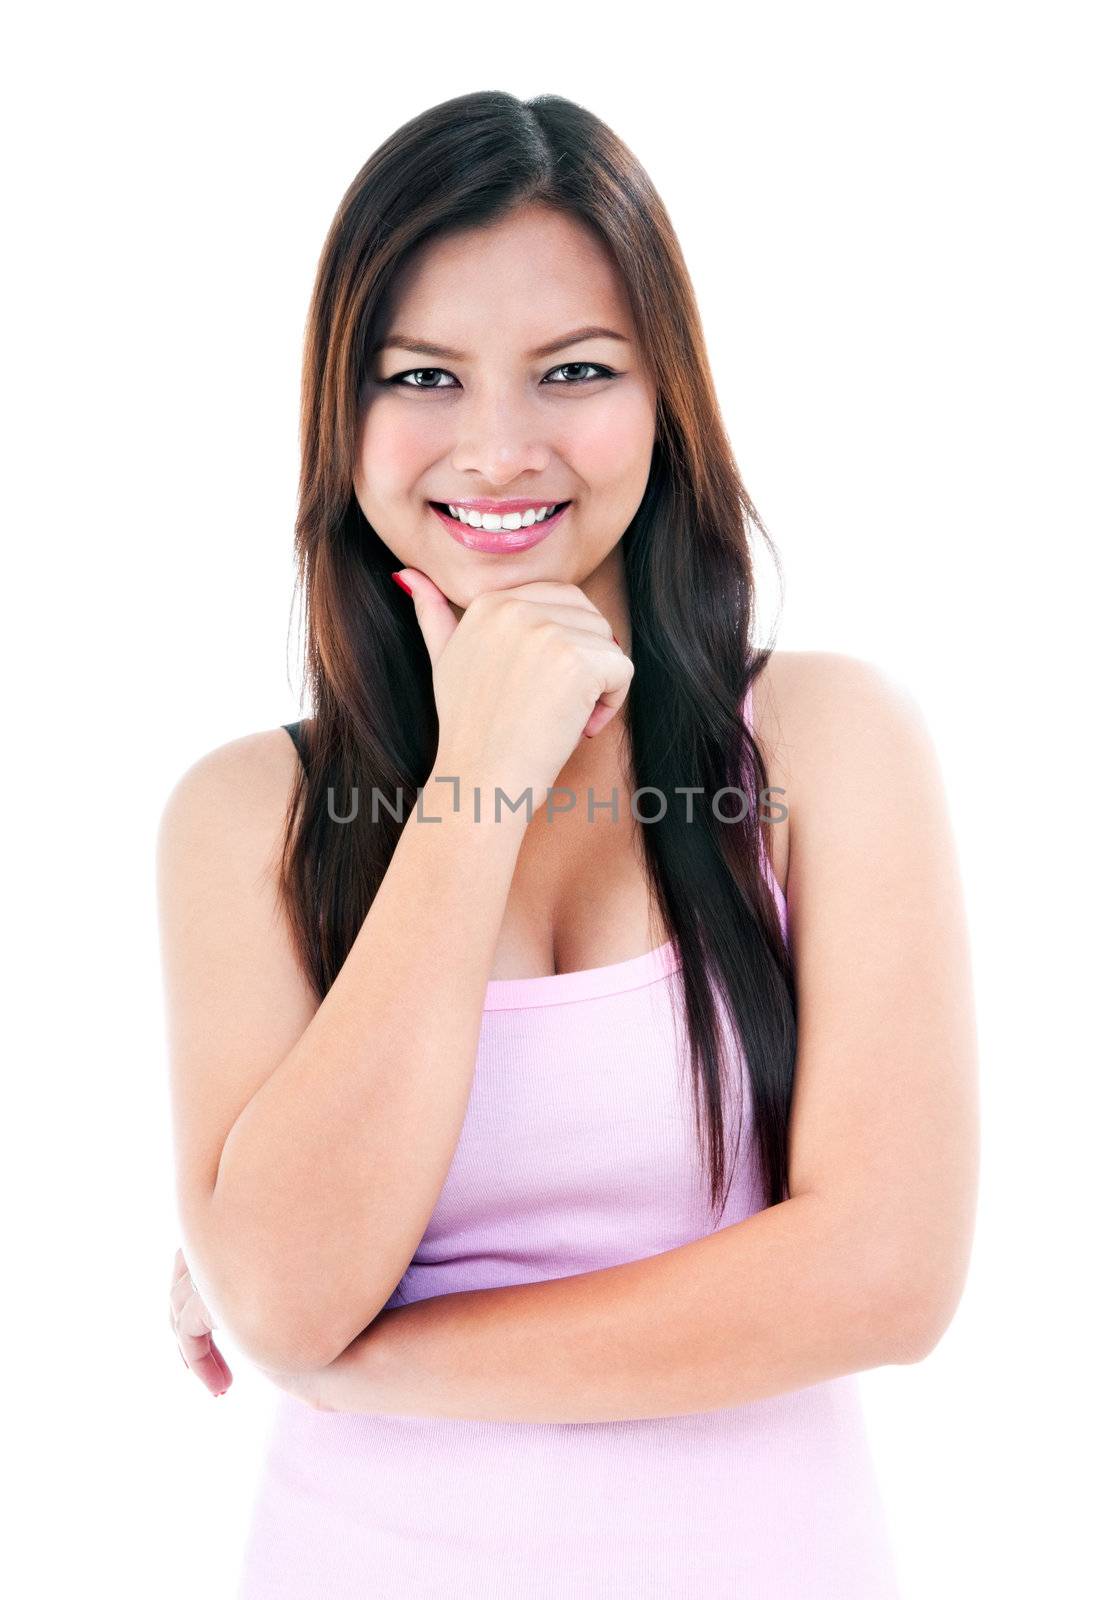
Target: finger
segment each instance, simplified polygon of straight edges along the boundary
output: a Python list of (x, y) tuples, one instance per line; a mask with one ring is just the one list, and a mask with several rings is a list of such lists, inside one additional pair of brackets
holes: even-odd
[(230, 1385), (231, 1378), (230, 1369), (211, 1337), (213, 1323), (211, 1315), (199, 1294), (192, 1292), (178, 1313), (176, 1331), (179, 1347), (186, 1363), (213, 1391), (221, 1391)]
[(583, 730), (591, 735), (616, 714), (626, 698), (634, 666), (614, 640), (585, 629), (566, 630), (575, 634), (583, 647), (583, 652), (597, 661), (599, 690), (592, 716), (604, 708), (611, 716), (605, 716), (594, 729), (591, 718)]
[[(203, 1301), (190, 1275), (186, 1272), (173, 1286), (170, 1293), (170, 1306), (174, 1318), (179, 1320), (182, 1314), (191, 1301), (195, 1301), (201, 1312), (206, 1312)], [(214, 1322), (209, 1322), (208, 1326), (214, 1326)], [(194, 1307), (193, 1315), (197, 1314)]]
[(599, 610), (578, 585), (550, 580), (537, 580), (527, 583), (513, 586), (494, 592), (546, 604), (565, 604), (580, 609), (590, 610), (600, 616)]
[(198, 1339), (186, 1335), (180, 1339), (179, 1348), (187, 1366), (214, 1392), (221, 1392), (227, 1389), (233, 1380), (230, 1369), (218, 1348), (208, 1335)]
[(404, 579), (411, 592), (411, 601), (414, 607), (417, 622), (424, 639), (432, 666), (437, 662), (443, 650), (459, 624), (450, 603), (430, 578), (416, 569), (402, 568), (396, 575)]
[(179, 1292), (181, 1284), (190, 1284), (194, 1290), (195, 1286), (189, 1266), (182, 1249), (178, 1247), (175, 1253), (171, 1275), (171, 1296), (175, 1291)]
[(177, 1327), (179, 1332), (183, 1331), (195, 1337), (213, 1331), (215, 1324), (212, 1315), (199, 1294), (194, 1289), (177, 1309)]
[(169, 1299), (170, 1307), (170, 1323), (175, 1333), (181, 1308), (196, 1290), (186, 1265), (184, 1270), (175, 1276), (171, 1284)]
[(603, 653), (600, 665), (609, 686), (598, 696), (597, 701), (582, 731), (584, 736), (594, 738), (616, 716), (627, 697), (634, 672), (634, 665), (615, 642), (599, 646)]
[(184, 1363), (193, 1368), (209, 1387), (219, 1391), (228, 1386), (230, 1379), (230, 1371), (210, 1337), (215, 1324), (211, 1313), (192, 1283), (187, 1275), (173, 1290), (170, 1304), (176, 1302), (171, 1314), (173, 1328)]
[(520, 595), (535, 604), (536, 620), (550, 620), (568, 628), (585, 631), (602, 638), (614, 639), (613, 629), (603, 614), (591, 607), (574, 606), (562, 603), (542, 603), (534, 601), (533, 597)]
[(583, 731), (584, 737), (595, 738), (612, 719), (616, 716), (618, 709), (604, 706), (598, 702)]

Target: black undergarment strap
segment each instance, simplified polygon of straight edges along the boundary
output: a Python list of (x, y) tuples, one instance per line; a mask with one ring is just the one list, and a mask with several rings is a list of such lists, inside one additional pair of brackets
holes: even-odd
[(307, 761), (306, 746), (303, 721), (281, 725), (288, 733), (299, 754), (302, 763), (307, 771)]

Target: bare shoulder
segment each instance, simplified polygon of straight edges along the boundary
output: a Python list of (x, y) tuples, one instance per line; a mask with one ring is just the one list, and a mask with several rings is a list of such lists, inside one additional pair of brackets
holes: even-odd
[(283, 835), (284, 820), (299, 775), (300, 757), (287, 731), (281, 726), (241, 736), (212, 749), (192, 762), (173, 785), (163, 806), (159, 824), (159, 852), (192, 841), (199, 843), (214, 832), (227, 839), (228, 835), (248, 850), (275, 843), (279, 832)]
[(286, 730), (280, 726), (231, 740), (202, 755), (183, 772), (166, 799), (158, 826), (156, 876), (179, 1206), (187, 1242), (200, 1248), (224, 1141), (245, 1106), (302, 1035), (319, 1004), (302, 967), (280, 890), (279, 869), (291, 804), (296, 793), (300, 757)]
[(874, 780), (900, 763), (902, 777), (924, 765), (935, 769), (935, 755), (919, 703), (906, 685), (886, 669), (864, 658), (832, 651), (774, 651), (754, 686), (753, 724), (766, 764), (768, 780), (787, 815), (774, 831), (773, 866), (784, 888), (801, 819), (833, 806), (831, 788), (850, 787), (860, 797)]
[(852, 1270), (875, 1338), (873, 1363), (923, 1359), (951, 1319), (965, 1280), (976, 1199), (978, 1131), (972, 966), (957, 847), (938, 756), (916, 696), (892, 674), (869, 661), (833, 652), (786, 652), (772, 658), (755, 693), (754, 719), (770, 764), (786, 787), (789, 812), (788, 921), (798, 1000), (797, 1058), (790, 1124), (789, 1195), (811, 1194), (856, 1231)]
[(757, 716), (759, 702), (771, 721), (786, 719), (791, 733), (803, 727), (820, 728), (840, 715), (852, 722), (866, 723), (870, 713), (880, 707), (912, 718), (919, 716), (917, 703), (909, 688), (884, 667), (860, 657), (833, 651), (774, 651), (756, 684), (754, 707)]

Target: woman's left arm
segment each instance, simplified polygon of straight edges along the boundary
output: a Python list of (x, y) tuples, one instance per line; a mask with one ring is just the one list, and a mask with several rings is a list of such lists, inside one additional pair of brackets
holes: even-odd
[(935, 1346), (956, 1310), (968, 1269), (976, 1205), (979, 1145), (975, 1030), (968, 936), (956, 853), (936, 754), (916, 702), (869, 663), (831, 653), (800, 653), (785, 657), (775, 676), (775, 710), (788, 758), (790, 940), (797, 979), (799, 1036), (789, 1150), (790, 1197), (776, 1206), (657, 1256), (555, 1280), (440, 1296), (384, 1312), (327, 1368), (281, 1384), (318, 1409), (517, 1421), (585, 1422), (666, 1416), (731, 1407), (879, 1365), (919, 1361)]

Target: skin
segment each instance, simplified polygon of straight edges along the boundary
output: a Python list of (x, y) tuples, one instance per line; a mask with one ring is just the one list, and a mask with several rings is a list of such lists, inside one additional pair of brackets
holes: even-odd
[[(422, 574), (459, 620), (477, 594), (546, 580), (576, 585), (629, 651), (632, 642), (620, 541), (645, 492), (655, 436), (656, 388), (643, 361), (624, 285), (602, 242), (574, 220), (544, 207), (527, 207), (497, 224), (434, 242), (408, 265), (394, 285), (382, 337), (402, 333), (463, 353), (467, 359), (446, 359), (399, 347), (377, 352), (360, 399), (360, 439), (353, 488), (366, 519), (405, 567)], [(549, 967), (553, 927), (562, 968), (596, 966), (656, 943), (632, 847), (626, 780), (615, 727), (602, 738), (584, 738), (558, 780), (583, 794), (621, 791), (620, 822), (610, 829), (585, 828), (573, 812), (537, 818), (520, 853), (491, 977), (508, 977)], [(462, 496), (573, 500), (561, 528), (530, 551), (493, 556), (464, 549), (446, 535), (425, 502)], [(177, 1250), (170, 1307), (183, 1359), (215, 1395), (226, 1391), (232, 1376), (211, 1335), (215, 1321)], [(579, 910), (572, 880), (586, 873), (596, 882), (598, 850), (610, 914), (603, 921), (615, 955), (591, 949), (595, 920)], [(620, 337), (588, 337), (537, 359), (531, 352), (581, 328), (603, 328)]]
[[(656, 1258), (550, 1282), (440, 1297), (380, 1314), (362, 1336), (306, 1374), (271, 1374), (280, 1386), (317, 1407), (510, 1420), (606, 1420), (716, 1409), (891, 1361), (918, 1360), (935, 1345), (956, 1309), (968, 1267), (978, 1180), (976, 1049), (968, 939), (957, 860), (936, 753), (914, 699), (871, 664), (826, 652), (777, 652), (754, 690), (754, 720), (771, 784), (784, 789), (789, 815), (774, 832), (771, 866), (788, 895), (800, 1028), (787, 1202)], [(399, 284), (389, 327), (466, 353), (465, 361), (394, 350), (380, 356), (365, 396), (355, 491), (366, 517), (394, 554), (460, 618), (479, 593), (543, 581), (577, 585), (634, 657), (618, 543), (643, 495), (653, 446), (656, 391), (643, 367), (622, 286), (603, 248), (576, 222), (535, 208), (462, 239), (436, 241)], [(631, 830), (589, 828), (571, 813), (528, 827), (508, 899), (491, 977), (604, 965), (657, 944)], [(468, 551), (449, 538), (425, 503), (458, 494), (574, 500), (563, 527), (530, 551), (503, 557)], [(185, 1361), (216, 1394), (230, 1381), (201, 1298), (182, 1278), (180, 1251), (172, 1300)], [(558, 783), (627, 791), (616, 718), (596, 739), (581, 739)], [(247, 739), (276, 796), (283, 801), (297, 760), (282, 729)], [(627, 344), (595, 339), (535, 361), (527, 351), (588, 323), (627, 333)], [(597, 363), (621, 376), (574, 387), (542, 381), (569, 361)], [(433, 365), (435, 390), (386, 385), (384, 379)]]
[[(465, 354), (469, 360), (445, 359), (393, 347), (376, 354), (366, 389), (354, 490), (366, 518), (408, 570), (428, 579), (459, 619), (476, 594), (548, 581), (572, 585), (600, 612), (633, 660), (633, 648), (620, 541), (646, 490), (656, 431), (657, 390), (643, 358), (623, 282), (603, 243), (577, 221), (547, 207), (530, 206), (495, 224), (436, 242), (409, 264), (396, 286), (384, 336), (402, 334)], [(595, 966), (656, 944), (634, 848), (630, 788), (619, 739), (623, 712), (603, 737), (582, 739), (557, 781), (582, 797), (576, 809), (533, 824), (522, 847), (491, 978), (552, 970)], [(529, 551), (504, 556), (466, 550), (446, 535), (426, 503), (464, 495), (573, 502), (553, 534)], [(620, 791), (619, 819), (613, 827), (589, 826), (585, 801), (590, 788), (599, 796)], [(603, 883), (610, 912), (598, 934), (590, 903), (577, 889), (585, 881)], [(582, 328), (604, 328), (621, 338), (590, 337), (538, 358), (529, 353)]]
[[(465, 353), (467, 360), (443, 360), (401, 348), (378, 352), (366, 390), (354, 490), (365, 516), (402, 563), (428, 575), (460, 615), (478, 593), (546, 579), (578, 585), (627, 644), (630, 635), (619, 543), (645, 492), (655, 435), (656, 390), (642, 359), (625, 290), (603, 244), (574, 219), (543, 207), (530, 207), (491, 226), (435, 242), (408, 264), (395, 290), (388, 334), (402, 333)], [(557, 531), (530, 551), (503, 556), (470, 551), (445, 536), (426, 500), (449, 502), (454, 496), (521, 497), (574, 502)], [(527, 352), (584, 326), (605, 328), (624, 337), (580, 339), (552, 355), (529, 359)]]

